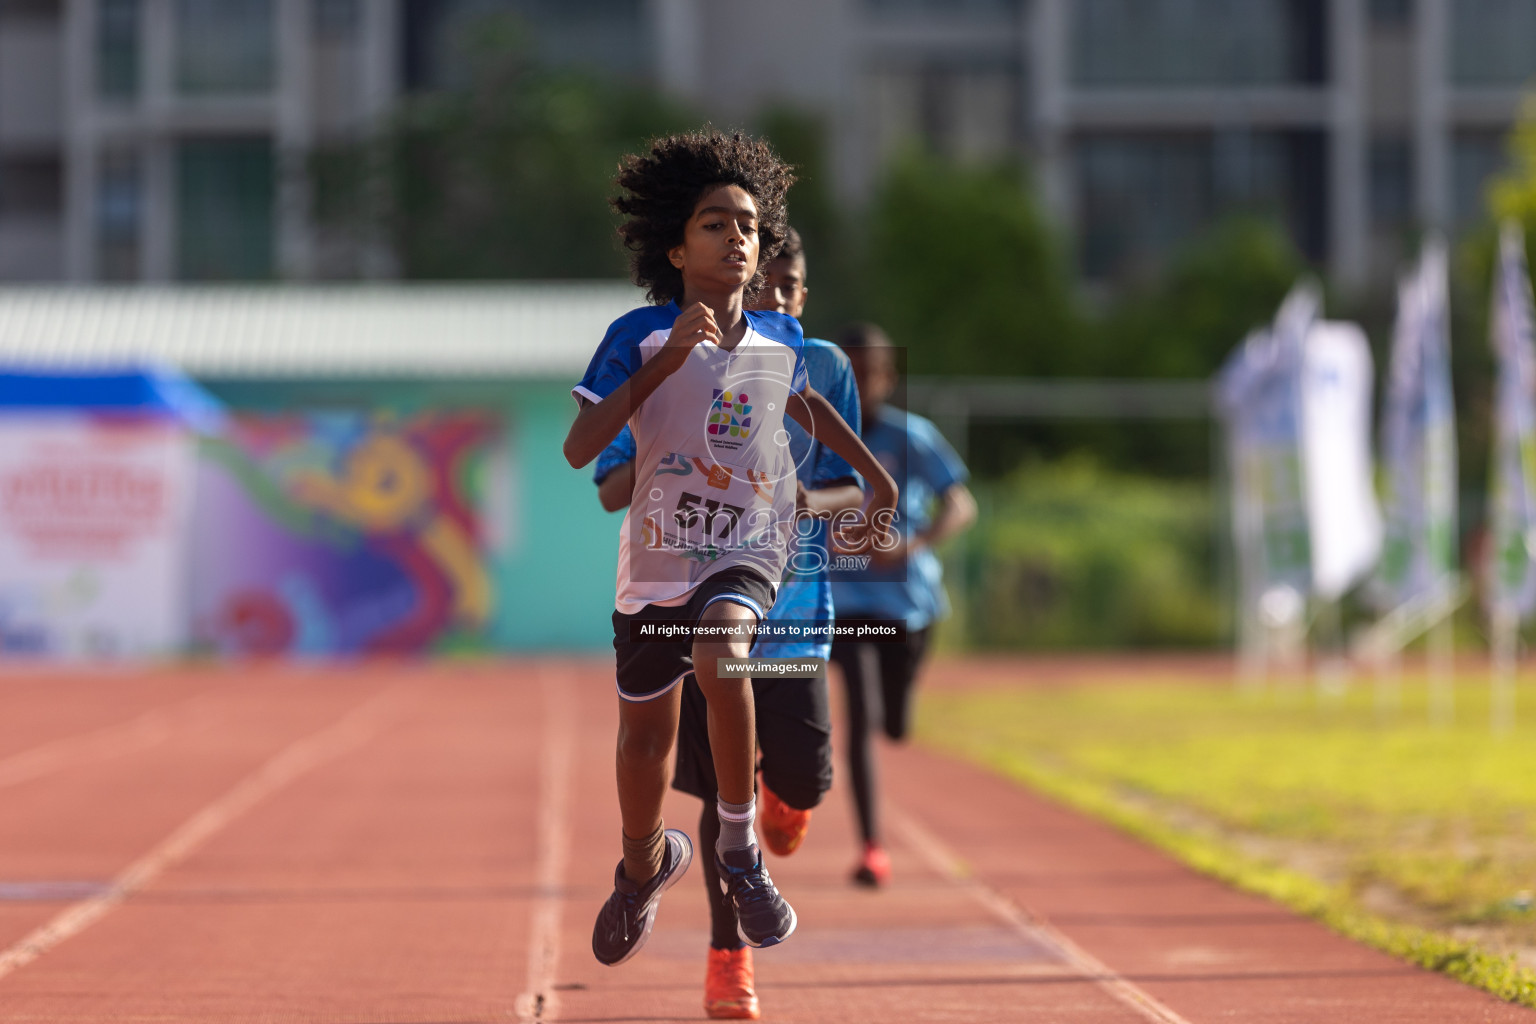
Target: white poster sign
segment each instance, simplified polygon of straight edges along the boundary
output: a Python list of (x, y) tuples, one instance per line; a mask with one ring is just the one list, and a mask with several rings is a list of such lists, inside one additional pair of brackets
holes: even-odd
[(63, 412), (55, 415), (0, 414), (0, 655), (63, 658), (136, 656), (178, 653), (186, 640), (187, 551), (195, 443), (183, 428), (166, 420), (143, 417), (98, 417)]
[(1302, 446), (1310, 540), (1313, 592), (1322, 600), (1335, 601), (1375, 566), (1381, 550), (1382, 526), (1374, 490), (1371, 444), (1371, 402), (1373, 367), (1369, 344), (1362, 330), (1353, 323), (1320, 321), (1313, 324), (1306, 337), (1301, 374)]

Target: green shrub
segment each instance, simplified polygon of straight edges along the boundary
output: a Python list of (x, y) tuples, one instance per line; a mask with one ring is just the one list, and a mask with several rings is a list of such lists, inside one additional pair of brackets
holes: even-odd
[(1112, 474), (1085, 460), (1030, 465), (997, 482), (976, 485), (982, 515), (966, 539), (962, 577), (951, 582), (963, 611), (964, 630), (971, 646), (997, 648), (1197, 647), (1214, 645), (1223, 638), (1226, 614), (1217, 592), (1214, 550), (1212, 495), (1208, 484)]

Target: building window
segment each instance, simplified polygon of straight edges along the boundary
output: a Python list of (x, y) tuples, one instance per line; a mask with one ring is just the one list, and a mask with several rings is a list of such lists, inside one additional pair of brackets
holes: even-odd
[(1383, 28), (1396, 28), (1405, 26), (1412, 20), (1413, 8), (1413, 0), (1369, 0), (1369, 14), (1371, 21), (1375, 26)]
[(1088, 87), (1319, 84), (1326, 80), (1326, 13), (1323, 0), (1075, 0), (1071, 6), (1073, 76), (1077, 84)]
[(61, 12), (61, 0), (0, 0), (0, 20), (37, 20), (58, 22)]
[(0, 156), (0, 218), (55, 218), (62, 213), (62, 161), (59, 156)]
[(143, 216), (141, 170), (138, 152), (130, 149), (109, 149), (100, 154), (97, 178), (96, 223), (98, 278), (107, 281), (136, 280), (139, 276), (139, 241)]
[(1322, 259), (1326, 248), (1326, 168), (1324, 136), (1317, 131), (1222, 132), (1093, 134), (1078, 139), (1076, 166), (1082, 264), (1085, 275), (1097, 279), (1137, 277), (1158, 267), (1168, 254), (1224, 214), (1247, 213), (1279, 219), (1308, 258)]
[(945, 17), (971, 15), (1017, 15), (1022, 9), (1024, 0), (865, 0), (866, 7), (873, 13), (880, 15), (936, 15)]
[(1453, 82), (1464, 85), (1519, 86), (1536, 73), (1536, 4), (1529, 0), (1456, 0), (1447, 5), (1450, 22), (1450, 71)]
[(1413, 204), (1412, 146), (1409, 139), (1401, 137), (1386, 137), (1372, 140), (1369, 151), (1368, 166), (1371, 217), (1375, 226), (1387, 228), (1401, 227), (1412, 220)]
[(896, 62), (873, 70), (867, 82), (877, 151), (889, 154), (914, 141), (933, 153), (964, 160), (992, 158), (1017, 153), (1022, 144), (1022, 72), (1017, 62), (982, 59), (959, 61)]
[(1452, 214), (1456, 224), (1463, 225), (1474, 223), (1488, 216), (1486, 193), (1491, 180), (1507, 167), (1507, 154), (1503, 135), (1495, 131), (1461, 131), (1454, 135), (1451, 148)]
[(130, 100), (136, 97), (139, 88), (140, 48), (140, 6), (137, 0), (100, 0), (97, 15), (96, 55), (97, 59), (97, 92), (105, 99)]
[(191, 95), (268, 92), (272, 87), (275, 73), (275, 14), (272, 0), (175, 0), (176, 86), (181, 93)]
[(274, 150), (269, 138), (186, 140), (177, 147), (177, 275), (184, 280), (258, 280), (273, 277), (276, 187)]
[(327, 41), (345, 41), (355, 37), (361, 18), (360, 0), (314, 0), (312, 11), (314, 31), (317, 38)]
[(481, 37), (505, 35), (509, 29), (527, 37), (531, 51), (541, 63), (553, 67), (584, 67), (609, 76), (643, 81), (654, 73), (651, 58), (654, 48), (644, 0), (416, 0), (403, 6), (401, 62), (408, 91), (426, 91), (463, 86), (468, 69), (466, 59)]

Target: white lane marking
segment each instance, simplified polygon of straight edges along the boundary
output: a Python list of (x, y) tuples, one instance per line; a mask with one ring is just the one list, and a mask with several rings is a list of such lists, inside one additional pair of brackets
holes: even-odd
[(529, 951), (524, 991), (518, 995), (514, 1005), (519, 1022), (545, 1022), (553, 1017), (557, 1009), (557, 994), (554, 988), (559, 959), (563, 884), (569, 848), (568, 807), (573, 751), (574, 720), (569, 681), (548, 670), (539, 670), (544, 710), (543, 737), (537, 823), (537, 886), (539, 894), (531, 915)]
[(402, 686), (397, 684), (358, 706), (338, 721), (286, 747), (192, 817), (122, 871), (103, 892), (72, 905), (0, 953), (0, 979), (29, 964), (92, 925), (255, 804), (311, 770), (362, 744), (378, 730), (382, 717), (381, 710), (394, 700)]
[(176, 719), (185, 716), (196, 721), (207, 714), (208, 695), (204, 694), (144, 713), (128, 721), (105, 726), (83, 734), (61, 738), (0, 760), (0, 787), (13, 786), (53, 772), (146, 749), (163, 741), (175, 731)]
[(965, 891), (979, 904), (1027, 937), (1050, 946), (1070, 965), (1110, 995), (1154, 1024), (1191, 1024), (1188, 1020), (1084, 950), (1040, 916), (1030, 912), (965, 870), (959, 859), (940, 839), (908, 813), (887, 803), (885, 817), (928, 865)]

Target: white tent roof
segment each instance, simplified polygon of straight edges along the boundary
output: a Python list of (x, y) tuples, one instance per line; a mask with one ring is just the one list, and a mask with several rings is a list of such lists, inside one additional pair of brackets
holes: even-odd
[(197, 377), (434, 376), (548, 377), (571, 381), (580, 376), (612, 320), (645, 302), (644, 294), (628, 282), (594, 282), (534, 282), (458, 285), (391, 284), (186, 287), (0, 287), (0, 364), (62, 368), (118, 367), (129, 364), (169, 363)]

